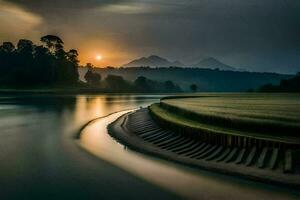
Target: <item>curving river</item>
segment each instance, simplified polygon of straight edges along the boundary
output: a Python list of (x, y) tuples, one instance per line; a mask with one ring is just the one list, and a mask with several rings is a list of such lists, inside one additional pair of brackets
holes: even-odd
[[(157, 95), (90, 95), (68, 96), (46, 95), (21, 95), (17, 96), (0, 96), (0, 189), (1, 199), (110, 199), (177, 199), (181, 198), (202, 199), (299, 199), (300, 195), (298, 191), (285, 189), (275, 186), (269, 186), (218, 174), (182, 166), (135, 152), (128, 149), (116, 141), (107, 134), (106, 125), (113, 121), (128, 110), (146, 106), (153, 102), (158, 101), (161, 96)], [(83, 127), (80, 140), (74, 138)], [(92, 123), (87, 123), (96, 118)]]

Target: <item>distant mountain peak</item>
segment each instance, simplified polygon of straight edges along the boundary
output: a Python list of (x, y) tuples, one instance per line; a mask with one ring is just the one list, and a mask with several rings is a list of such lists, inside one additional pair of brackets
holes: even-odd
[(155, 55), (151, 55), (147, 58), (150, 59), (154, 59), (167, 60), (159, 56)]
[(203, 58), (201, 61), (194, 65), (196, 67), (202, 68), (217, 69), (223, 70), (236, 71), (236, 68), (233, 67), (223, 63), (215, 58), (213, 57), (205, 57), (207, 58)]
[(173, 62), (173, 65), (176, 66), (183, 66), (185, 65), (181, 62), (177, 60)]
[(148, 57), (142, 57), (134, 60), (122, 66), (123, 67), (139, 67), (143, 66), (156, 67), (162, 67), (179, 66), (183, 66), (183, 64), (182, 63), (178, 61), (172, 62), (168, 60), (165, 58), (155, 55), (151, 55)]
[(220, 61), (213, 57), (206, 57), (201, 60), (203, 62), (209, 62), (222, 63)]

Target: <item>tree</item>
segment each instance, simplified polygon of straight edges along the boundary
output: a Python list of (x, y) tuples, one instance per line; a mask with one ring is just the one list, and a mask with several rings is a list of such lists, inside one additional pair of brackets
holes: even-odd
[(3, 43), (0, 47), (0, 51), (7, 53), (12, 53), (15, 49), (15, 45), (14, 47), (13, 43), (9, 42), (3, 42)]
[(17, 47), (17, 49), (19, 53), (30, 54), (32, 55), (34, 47), (33, 42), (29, 40), (24, 39), (20, 39), (18, 42)]
[(168, 92), (176, 92), (176, 87), (174, 83), (171, 81), (169, 80), (164, 82), (164, 87), (167, 93)]
[(196, 92), (198, 90), (198, 86), (196, 84), (192, 84), (191, 86), (190, 84), (190, 88), (192, 92)]
[(143, 76), (139, 76), (134, 82), (134, 84), (135, 88), (139, 91), (137, 92), (152, 92), (153, 86), (147, 78)]
[(2, 46), (1, 44), (0, 47), (0, 68), (2, 72), (0, 75), (0, 80), (3, 76), (4, 79), (9, 79), (10, 77), (10, 72), (11, 74), (14, 70), (14, 66), (16, 66), (16, 61), (17, 61), (16, 57), (15, 48), (14, 44), (10, 42), (3, 42)]
[(6, 73), (0, 74), (0, 83), (3, 84), (15, 86), (47, 85), (62, 84), (76, 84), (79, 78), (78, 69), (79, 60), (78, 59), (78, 53), (74, 48), (65, 53), (63, 46), (63, 41), (58, 36), (48, 35), (41, 38), (43, 45), (37, 47), (32, 41), (25, 39), (20, 39), (17, 44), (17, 50), (12, 42), (4, 42), (0, 47), (0, 69)]
[(85, 75), (84, 77), (88, 84), (91, 85), (100, 85), (101, 79), (101, 75), (93, 71), (93, 67), (91, 63), (87, 63), (87, 66), (88, 70)]
[(47, 36), (43, 36), (40, 40), (49, 50), (52, 54), (57, 54), (55, 53), (60, 52), (60, 54), (62, 49), (63, 51), (63, 47), (64, 41), (63, 43), (62, 39), (57, 36), (53, 35), (45, 35)]
[(17, 44), (17, 47), (15, 55), (16, 59), (14, 66), (14, 70), (16, 75), (16, 81), (25, 82), (24, 84), (29, 84), (29, 82), (33, 82), (35, 78), (36, 78), (34, 74), (35, 70), (33, 70), (34, 66), (34, 59), (33, 55), (34, 49), (34, 45), (32, 41), (24, 39), (20, 39)]
[(109, 91), (120, 92), (127, 92), (132, 91), (132, 87), (128, 81), (124, 80), (122, 76), (112, 75), (109, 74), (106, 78), (105, 81), (107, 89), (111, 90)]
[(37, 83), (43, 84), (47, 84), (54, 83), (58, 81), (58, 68), (55, 63), (55, 57), (49, 54), (49, 49), (41, 45), (40, 46), (36, 46), (34, 52), (33, 56), (34, 58), (34, 64), (31, 69), (32, 71), (32, 76), (34, 76), (33, 80)]
[(79, 61), (78, 59), (78, 55), (79, 55), (77, 50), (73, 49), (71, 49), (71, 51), (70, 49), (68, 53), (67, 51), (67, 56), (70, 62), (71, 61), (73, 64), (78, 65)]

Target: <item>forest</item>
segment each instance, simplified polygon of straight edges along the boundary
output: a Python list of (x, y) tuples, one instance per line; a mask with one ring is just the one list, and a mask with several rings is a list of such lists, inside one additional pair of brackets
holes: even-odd
[[(293, 77), (295, 75), (290, 75), (274, 73), (260, 72), (233, 71), (214, 69), (209, 69), (190, 67), (156, 67), (158, 68), (150, 67), (123, 67), (119, 68), (109, 67), (103, 68), (94, 68), (95, 72), (99, 73), (104, 78), (111, 75), (123, 76), (127, 80), (132, 81), (136, 80), (140, 75), (156, 81), (163, 82), (167, 79), (172, 81), (181, 87), (181, 88), (185, 93), (191, 91), (191, 85), (197, 85), (197, 91), (206, 92), (244, 92), (250, 89), (257, 89), (263, 85), (271, 83), (275, 85), (279, 84), (282, 79), (288, 79)], [(87, 67), (79, 67), (80, 80), (84, 80), (84, 76), (87, 70)]]
[(300, 73), (296, 73), (298, 74), (294, 77), (289, 79), (284, 79), (279, 82), (281, 83), (277, 85), (271, 84), (270, 83), (262, 86), (263, 87), (260, 87), (258, 91), (263, 92), (300, 92)]
[(45, 35), (40, 40), (42, 45), (35, 45), (32, 41), (25, 39), (19, 40), (16, 46), (10, 42), (4, 42), (0, 47), (0, 69), (2, 73), (0, 75), (0, 82), (1, 86), (14, 87), (31, 87), (57, 85), (68, 84), (73, 85), (78, 83), (78, 63), (79, 63), (77, 50), (73, 49), (66, 51), (64, 48), (64, 42), (58, 36), (50, 35)]
[(80, 80), (78, 70), (79, 66), (78, 51), (75, 49), (65, 50), (63, 41), (60, 37), (53, 35), (47, 35), (40, 38), (41, 45), (34, 44), (31, 40), (24, 39), (20, 39), (16, 46), (11, 42), (4, 42), (0, 47), (0, 71), (2, 72), (0, 75), (0, 88), (5, 89), (9, 88), (18, 89), (63, 88), (71, 87), (76, 90), (81, 91), (108, 92), (128, 92), (153, 93), (182, 92), (181, 87), (169, 80), (159, 81), (151, 80), (143, 76), (136, 77), (136, 80), (125, 80), (122, 75), (117, 75), (109, 74), (102, 80), (101, 74), (97, 73), (94, 66), (88, 62), (87, 66), (87, 70), (84, 76), (84, 80)]

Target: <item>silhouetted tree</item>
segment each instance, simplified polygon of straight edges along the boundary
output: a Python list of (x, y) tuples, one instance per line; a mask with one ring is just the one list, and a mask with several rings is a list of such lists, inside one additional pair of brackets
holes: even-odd
[(15, 45), (14, 47), (13, 43), (9, 42), (3, 42), (3, 43), (0, 47), (0, 51), (7, 53), (12, 53), (15, 49)]
[(139, 76), (134, 82), (135, 91), (136, 90), (139, 92), (147, 93), (152, 92), (167, 92), (165, 93), (172, 92), (181, 92), (181, 88), (177, 85), (175, 84), (171, 81), (160, 82), (148, 79), (147, 78), (143, 76)]
[(18, 52), (24, 54), (32, 56), (34, 48), (33, 42), (29, 40), (24, 39), (20, 39), (18, 42), (17, 47)]
[(53, 56), (49, 55), (49, 49), (43, 46), (37, 46), (35, 47), (34, 56), (34, 65), (33, 67), (34, 71), (33, 73), (35, 78), (33, 79), (38, 83), (45, 84), (49, 84), (53, 83), (58, 82), (58, 68), (55, 64), (55, 59)]
[(190, 88), (192, 92), (196, 92), (198, 88), (199, 87), (195, 84), (191, 84), (193, 85), (190, 85)]
[(54, 54), (55, 53), (60, 50), (63, 49), (63, 44), (64, 44), (62, 40), (62, 39), (57, 36), (53, 35), (45, 35), (47, 36), (43, 36), (40, 40), (49, 50), (50, 52)]
[(119, 92), (129, 92), (133, 90), (132, 85), (131, 87), (130, 83), (125, 80), (124, 80), (122, 76), (112, 75), (108, 75), (105, 80), (106, 86), (106, 88), (110, 90), (110, 91)]
[(134, 81), (134, 85), (138, 92), (151, 92), (153, 91), (153, 87), (154, 85), (151, 86), (151, 82), (145, 77), (144, 76), (140, 76)]
[[(0, 80), (1, 82), (5, 82), (9, 80), (11, 78), (11, 74), (15, 72), (15, 66), (17, 66), (17, 62), (16, 64), (17, 58), (16, 60), (15, 46), (10, 42), (3, 42), (2, 46), (1, 44), (0, 47), (0, 69), (2, 73), (0, 75)], [(16, 79), (14, 78), (13, 78), (14, 80)]]
[(79, 55), (77, 50), (73, 49), (71, 49), (67, 54), (67, 56), (70, 62), (71, 61), (74, 65), (78, 65), (79, 61), (78, 59), (78, 55)]
[(34, 49), (34, 45), (32, 41), (24, 39), (22, 39), (18, 41), (17, 45), (17, 49), (15, 50), (15, 54), (14, 56), (16, 60), (15, 61), (13, 68), (14, 68), (15, 79), (14, 81), (16, 85), (17, 83), (18, 82), (25, 82), (24, 85), (32, 82), (36, 82), (35, 77), (33, 72), (37, 72), (34, 69), (34, 59), (33, 55)]
[(95, 86), (100, 85), (101, 79), (101, 75), (93, 71), (93, 67), (91, 63), (87, 63), (87, 66), (88, 70), (85, 75), (84, 77), (87, 82), (89, 85), (93, 85)]
[(171, 81), (169, 80), (164, 82), (164, 87), (166, 92), (177, 92), (178, 90), (177, 86)]
[(58, 36), (48, 35), (41, 38), (43, 45), (41, 46), (36, 46), (32, 41), (24, 39), (19, 40), (17, 44), (17, 50), (11, 42), (4, 42), (0, 47), (0, 69), (5, 71), (5, 75), (0, 73), (0, 83), (8, 85), (20, 86), (33, 85), (49, 85), (66, 83), (73, 84), (77, 84), (79, 75), (77, 70), (79, 61), (78, 58), (78, 53), (76, 50), (72, 49), (66, 53), (63, 47), (63, 41)]

